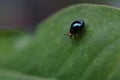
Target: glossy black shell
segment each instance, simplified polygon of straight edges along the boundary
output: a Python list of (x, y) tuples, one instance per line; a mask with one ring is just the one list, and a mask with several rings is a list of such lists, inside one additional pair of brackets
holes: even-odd
[(75, 21), (71, 24), (70, 31), (69, 32), (73, 35), (77, 34), (78, 33), (84, 28), (85, 24), (83, 20), (77, 20), (79, 21)]

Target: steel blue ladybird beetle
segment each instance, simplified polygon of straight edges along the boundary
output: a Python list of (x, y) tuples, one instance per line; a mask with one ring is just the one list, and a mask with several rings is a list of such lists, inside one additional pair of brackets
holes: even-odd
[(80, 32), (81, 32), (85, 25), (84, 21), (82, 20), (76, 20), (78, 21), (74, 21), (71, 25), (68, 35), (71, 39), (72, 37), (73, 36), (74, 36)]

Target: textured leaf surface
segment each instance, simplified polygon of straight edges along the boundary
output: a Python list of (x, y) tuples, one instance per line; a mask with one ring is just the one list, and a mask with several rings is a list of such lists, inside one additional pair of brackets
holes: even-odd
[[(9, 53), (5, 47), (6, 51), (6, 53), (1, 53), (2, 57), (0, 57), (0, 62), (1, 68), (12, 70), (26, 74), (41, 77), (60, 80), (120, 80), (120, 76), (119, 78), (120, 72), (120, 30), (120, 10), (106, 6), (96, 5), (86, 4), (82, 4), (84, 5), (80, 5), (72, 6), (61, 11), (50, 17), (41, 24), (39, 25), (34, 37), (28, 37), (26, 38), (27, 35), (23, 36), (23, 38), (19, 40), (18, 41), (18, 46), (17, 48), (14, 44), (11, 48), (16, 48), (14, 52)], [(71, 24), (74, 20), (78, 20), (81, 19), (85, 21), (85, 30), (86, 30), (83, 34), (79, 35), (79, 41), (77, 41), (66, 36), (64, 34), (68, 33)], [(7, 57), (2, 54), (8, 54)], [(19, 47), (19, 46), (19, 45), (23, 43), (23, 45)], [(15, 42), (14, 40), (11, 41)]]
[(0, 71), (0, 80), (54, 80), (52, 79), (46, 79), (38, 77), (25, 75), (25, 74), (18, 73), (10, 71), (8, 71), (3, 69), (1, 70)]

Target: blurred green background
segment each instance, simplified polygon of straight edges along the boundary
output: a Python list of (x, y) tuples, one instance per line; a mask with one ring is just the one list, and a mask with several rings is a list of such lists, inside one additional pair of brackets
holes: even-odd
[(120, 4), (120, 0), (0, 0), (0, 28), (3, 29), (4, 29), (21, 28), (31, 32), (32, 31), (34, 30), (36, 25), (40, 22), (46, 18), (50, 15), (67, 6), (75, 4), (84, 3), (91, 3), (102, 4), (109, 5), (117, 7), (120, 7), (119, 2)]

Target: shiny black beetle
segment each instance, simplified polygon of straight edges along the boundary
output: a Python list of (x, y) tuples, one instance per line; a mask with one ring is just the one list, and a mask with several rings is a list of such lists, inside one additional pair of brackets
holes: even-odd
[(85, 24), (83, 20), (78, 20), (76, 21), (75, 21), (72, 23), (69, 31), (68, 34), (68, 35), (71, 39), (73, 35), (75, 36), (77, 34), (82, 31), (82, 30), (85, 26)]

